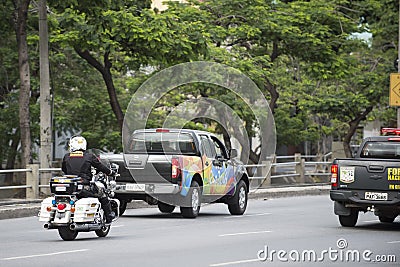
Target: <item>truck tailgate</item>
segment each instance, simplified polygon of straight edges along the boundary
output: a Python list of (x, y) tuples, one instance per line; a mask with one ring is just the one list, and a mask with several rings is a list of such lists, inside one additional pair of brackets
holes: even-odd
[(391, 190), (400, 190), (400, 160), (374, 159), (365, 159), (361, 160), (351, 159), (340, 159), (338, 168), (338, 186), (339, 188), (367, 190), (380, 190), (384, 191)]
[(172, 183), (172, 172), (171, 155), (158, 155), (136, 154), (129, 154), (125, 156), (125, 163), (127, 168), (134, 180), (138, 183)]

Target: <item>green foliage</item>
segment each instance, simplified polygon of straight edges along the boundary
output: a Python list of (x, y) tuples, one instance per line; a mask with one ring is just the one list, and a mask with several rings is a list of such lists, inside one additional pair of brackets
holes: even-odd
[[(151, 10), (149, 0), (88, 1), (88, 0), (49, 1), (50, 60), (54, 108), (54, 125), (58, 133), (82, 132), (88, 140), (90, 147), (104, 148), (113, 151), (121, 151), (120, 134), (101, 74), (76, 55), (75, 50), (88, 51), (99, 63), (106, 65), (108, 58), (115, 88), (122, 111), (127, 107), (131, 97), (143, 81), (159, 70), (177, 63), (199, 60), (215, 61), (237, 68), (250, 77), (258, 86), (267, 99), (272, 101), (278, 136), (278, 145), (299, 145), (306, 141), (315, 143), (328, 136), (344, 137), (349, 129), (349, 123), (358, 118), (368, 107), (374, 107), (367, 119), (380, 119), (389, 126), (395, 126), (396, 109), (388, 107), (389, 73), (398, 71), (393, 67), (393, 61), (397, 58), (398, 36), (398, 2), (393, 0), (338, 1), (334, 0), (289, 1), (265, 0), (219, 0), (189, 1), (185, 3), (171, 2), (168, 9), (162, 12)], [(19, 76), (15, 34), (11, 16), (13, 8), (10, 1), (6, 1), (4, 7), (0, 12), (0, 120), (0, 162), (5, 161), (12, 152), (9, 146), (18, 134), (18, 96)], [(181, 103), (203, 95), (223, 102), (235, 110), (243, 121), (250, 136), (254, 136), (255, 116), (244, 102), (224, 89), (207, 85), (189, 85), (170, 92), (158, 102), (148, 122), (148, 127), (158, 127), (172, 109)], [(38, 144), (39, 96), (39, 78), (37, 13), (30, 12), (28, 24), (28, 39), (32, 78), (31, 121), (34, 143)], [(215, 121), (204, 119), (187, 122), (187, 127), (223, 132)], [(367, 42), (354, 37), (354, 33), (372, 33), (372, 41)]]

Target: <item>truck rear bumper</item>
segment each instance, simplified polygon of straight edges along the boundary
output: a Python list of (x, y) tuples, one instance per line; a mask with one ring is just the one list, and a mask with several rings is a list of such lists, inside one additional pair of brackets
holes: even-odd
[(176, 194), (180, 192), (180, 188), (179, 185), (175, 184), (142, 184), (128, 183), (118, 182), (116, 188), (115, 193), (122, 194), (155, 194), (159, 195), (166, 194)]
[(344, 202), (355, 204), (362, 206), (372, 206), (370, 205), (379, 206), (400, 206), (400, 193), (398, 192), (390, 192), (389, 197), (389, 199), (385, 201), (377, 200), (376, 201), (372, 200), (366, 200), (361, 198), (360, 196), (364, 196), (365, 192), (365, 190), (331, 190), (330, 192), (330, 196), (331, 200), (335, 201)]

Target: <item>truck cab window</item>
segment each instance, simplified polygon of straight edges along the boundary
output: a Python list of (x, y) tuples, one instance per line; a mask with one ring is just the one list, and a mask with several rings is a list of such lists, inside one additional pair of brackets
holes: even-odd
[(225, 159), (228, 159), (227, 154), (223, 144), (217, 139), (212, 137), (212, 142), (216, 152), (216, 156), (221, 157)]
[(203, 135), (200, 136), (201, 141), (201, 145), (205, 155), (209, 158), (214, 158), (215, 156), (215, 150), (212, 149), (212, 145), (209, 138), (207, 136)]

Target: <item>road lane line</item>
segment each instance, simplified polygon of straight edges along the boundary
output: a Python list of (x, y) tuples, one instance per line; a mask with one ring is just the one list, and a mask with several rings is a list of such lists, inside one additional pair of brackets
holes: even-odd
[(6, 261), (9, 260), (13, 260), (22, 259), (38, 257), (53, 256), (55, 255), (66, 254), (80, 252), (84, 252), (90, 250), (88, 249), (81, 249), (79, 250), (63, 251), (51, 253), (41, 254), (30, 255), (22, 256), (13, 257), (5, 258), (1, 258), (0, 260)]
[(224, 234), (218, 235), (219, 237), (234, 236), (242, 235), (257, 234), (265, 233), (269, 233), (272, 231), (255, 231), (251, 232), (242, 232), (236, 233)]
[(400, 241), (391, 241), (386, 243), (390, 244), (395, 244), (400, 243)]
[(241, 264), (246, 263), (257, 262), (261, 261), (258, 259), (251, 259), (247, 260), (244, 260), (228, 262), (223, 263), (211, 264), (208, 266), (213, 267), (225, 266), (232, 265)]
[(228, 216), (224, 217), (225, 219), (238, 218), (251, 217), (260, 216), (271, 215), (271, 213), (260, 213), (258, 214), (250, 214), (246, 215)]
[(362, 222), (366, 223), (368, 223), (381, 222), (379, 220), (369, 220), (365, 221)]

